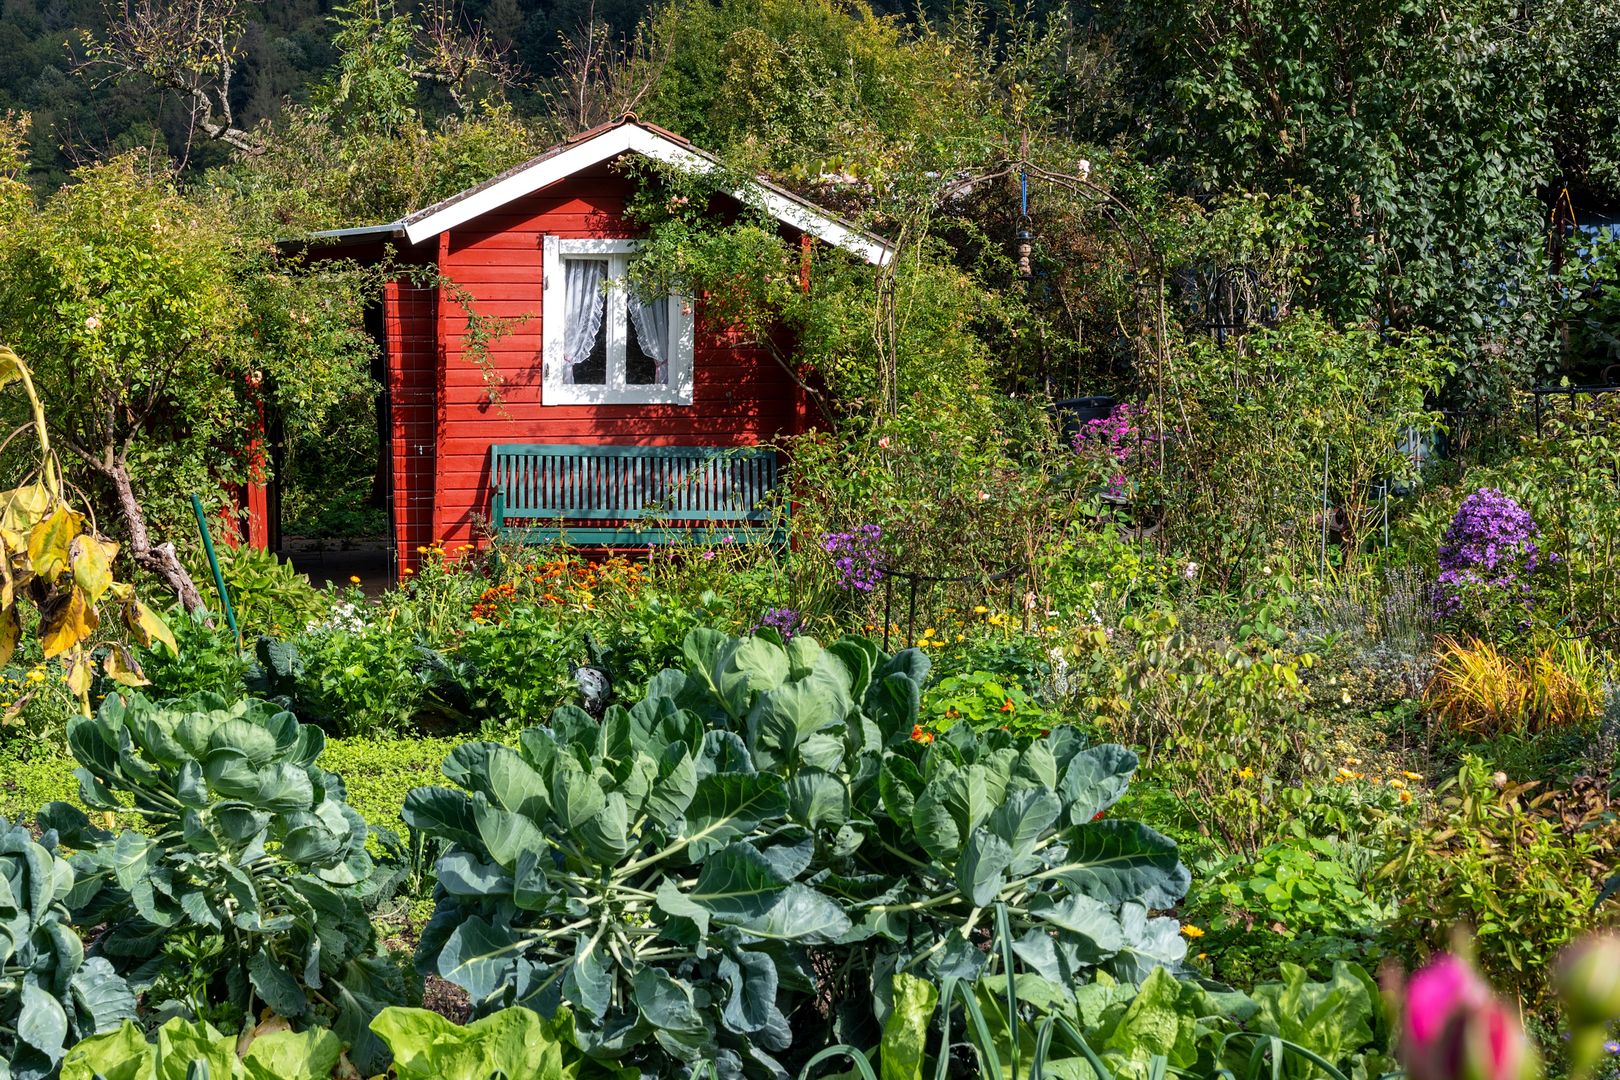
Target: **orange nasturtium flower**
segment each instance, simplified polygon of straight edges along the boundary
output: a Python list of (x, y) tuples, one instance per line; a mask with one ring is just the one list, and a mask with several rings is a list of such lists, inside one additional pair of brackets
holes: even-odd
[(911, 735), (912, 740), (921, 742), (925, 744), (933, 742), (934, 737), (933, 733), (926, 731), (919, 725), (914, 725), (913, 731)]

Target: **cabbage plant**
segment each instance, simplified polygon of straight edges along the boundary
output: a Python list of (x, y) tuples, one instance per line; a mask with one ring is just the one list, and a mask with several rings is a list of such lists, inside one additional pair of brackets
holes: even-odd
[(888, 658), (865, 640), (845, 639), (826, 647), (801, 636), (784, 645), (769, 631), (741, 639), (699, 629), (684, 641), (685, 669), (660, 672), (634, 708), (610, 707), (600, 721), (572, 706), (522, 733), (515, 748), (488, 742), (464, 743), (443, 764), (454, 787), (419, 788), (408, 794), (404, 817), (415, 828), (453, 843), (438, 865), (435, 915), (420, 940), (418, 967), (464, 987), (479, 1013), (521, 1003), (549, 1016), (568, 1005), (582, 1049), (663, 1076), (713, 1063), (721, 1077), (776, 1076), (829, 1040), (870, 1046), (885, 1012), (892, 973), (973, 979), (986, 970), (990, 920), (1005, 911), (1016, 965), (1057, 982), (1085, 982), (1096, 969), (1133, 979), (1185, 955), (1176, 921), (1153, 914), (1176, 903), (1189, 881), (1173, 842), (1142, 824), (1103, 817), (1131, 780), (1137, 758), (1122, 746), (1091, 746), (1068, 726), (1034, 738), (958, 725), (936, 739), (914, 738), (927, 659), (915, 649)]
[(41, 844), (25, 830), (0, 817), (0, 1080), (39, 1080), (52, 1074), (69, 1046), (80, 1038), (112, 1028), (135, 1013), (134, 995), (105, 959), (85, 959), (84, 947), (70, 923), (66, 901), (76, 879), (72, 867), (52, 851), (53, 838), (48, 833)]
[(366, 849), (369, 826), (347, 803), (342, 779), (315, 764), (324, 744), (324, 734), (270, 703), (202, 694), (172, 701), (109, 697), (94, 717), (74, 719), (67, 732), (86, 806), (137, 815), (143, 828), (114, 834), (99, 828), (68, 804), (52, 803), (40, 815), (72, 847), (79, 879), (70, 896), (76, 919), (83, 925), (105, 925), (93, 948), (146, 993), (149, 1007), (175, 1007), (201, 1017), (222, 1002), (247, 1017), (263, 1006), (290, 1020), (333, 1025), (361, 1067), (379, 1072), (387, 1056), (367, 1026), (380, 1007), (404, 1000), (398, 973), (378, 955), (365, 900), (379, 876)]

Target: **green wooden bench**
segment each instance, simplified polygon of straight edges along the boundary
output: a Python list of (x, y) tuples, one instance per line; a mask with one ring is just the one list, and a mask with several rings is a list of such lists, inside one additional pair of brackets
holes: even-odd
[(491, 447), (492, 525), (498, 535), (537, 544), (563, 538), (578, 546), (640, 546), (678, 541), (723, 542), (727, 536), (737, 543), (781, 542), (782, 530), (773, 527), (773, 512), (761, 506), (777, 482), (776, 451), (762, 447), (640, 446), (552, 444), (496, 444)]

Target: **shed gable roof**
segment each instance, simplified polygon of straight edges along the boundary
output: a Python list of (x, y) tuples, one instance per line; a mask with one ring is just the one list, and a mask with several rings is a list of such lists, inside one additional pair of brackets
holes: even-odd
[[(723, 168), (719, 159), (667, 131), (629, 117), (588, 131), (484, 182), (385, 225), (317, 232), (314, 237), (335, 240), (387, 234), (404, 237), (414, 245), (591, 167), (627, 152), (698, 174), (712, 173)], [(789, 191), (761, 178), (744, 182), (732, 195), (740, 200), (757, 204), (780, 222), (854, 254), (873, 265), (886, 265), (894, 255), (891, 245)]]

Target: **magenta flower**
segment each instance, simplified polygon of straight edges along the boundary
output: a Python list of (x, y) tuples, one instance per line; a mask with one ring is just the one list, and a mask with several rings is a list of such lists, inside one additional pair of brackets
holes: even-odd
[(1502, 1002), (1469, 964), (1453, 956), (1443, 954), (1413, 976), (1406, 986), (1400, 1055), (1411, 1080), (1524, 1080), (1535, 1073), (1538, 1065), (1515, 1012)]

